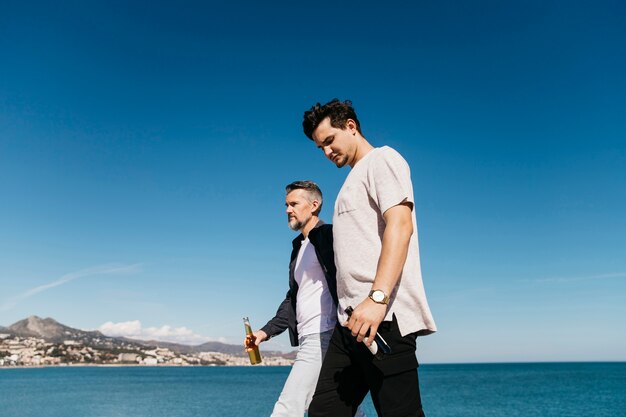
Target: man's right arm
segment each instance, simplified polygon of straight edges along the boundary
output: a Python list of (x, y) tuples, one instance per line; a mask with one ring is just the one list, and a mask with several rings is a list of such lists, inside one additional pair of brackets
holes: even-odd
[[(264, 341), (268, 340), (273, 337), (278, 335), (288, 328), (288, 322), (289, 310), (291, 307), (291, 298), (290, 291), (288, 291), (285, 298), (278, 308), (275, 316), (271, 319), (260, 329), (253, 333), (254, 339), (254, 344), (258, 345)], [(244, 340), (244, 346), (248, 346), (250, 344), (248, 336)]]

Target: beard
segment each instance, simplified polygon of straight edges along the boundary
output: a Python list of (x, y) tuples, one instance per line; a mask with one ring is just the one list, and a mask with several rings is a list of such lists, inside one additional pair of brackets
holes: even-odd
[(341, 168), (345, 166), (347, 162), (348, 159), (347, 156), (339, 156), (338, 158), (330, 160), (336, 165), (337, 168)]
[(301, 222), (294, 218), (292, 218), (288, 220), (288, 225), (291, 230), (298, 231), (302, 228), (303, 225), (302, 222)]
[(303, 220), (299, 220), (294, 217), (288, 219), (288, 224), (289, 228), (295, 231), (300, 231), (307, 223), (310, 219), (312, 217), (309, 217)]

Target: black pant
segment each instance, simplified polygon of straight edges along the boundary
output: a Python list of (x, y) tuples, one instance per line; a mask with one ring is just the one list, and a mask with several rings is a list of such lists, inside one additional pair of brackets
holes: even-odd
[(401, 337), (394, 315), (394, 320), (382, 322), (377, 332), (386, 340), (392, 351), (379, 360), (374, 357), (363, 343), (357, 342), (348, 329), (337, 324), (324, 359), (316, 389), (308, 411), (310, 417), (352, 417), (369, 390), (378, 415), (386, 417), (424, 417), (421, 402), (417, 369), (418, 363), (415, 355), (416, 347), (416, 333)]

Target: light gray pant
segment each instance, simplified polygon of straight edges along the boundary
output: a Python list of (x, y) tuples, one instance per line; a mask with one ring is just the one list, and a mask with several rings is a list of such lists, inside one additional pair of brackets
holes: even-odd
[[(308, 335), (300, 337), (297, 355), (289, 375), (277, 402), (274, 407), (271, 417), (302, 417), (308, 408), (315, 390), (323, 359), (334, 329), (325, 332)], [(354, 417), (366, 417), (360, 407)]]

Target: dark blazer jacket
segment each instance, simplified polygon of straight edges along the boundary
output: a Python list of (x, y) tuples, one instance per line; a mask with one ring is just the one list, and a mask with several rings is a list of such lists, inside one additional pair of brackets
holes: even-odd
[[(296, 305), (298, 286), (294, 274), (295, 266), (297, 258), (304, 236), (301, 234), (292, 241), (292, 249), (289, 267), (289, 289), (284, 300), (278, 308), (275, 317), (268, 321), (266, 325), (261, 328), (268, 336), (268, 340), (272, 337), (281, 334), (285, 329), (289, 330), (290, 341), (292, 346), (298, 346), (298, 339), (296, 315)], [(338, 303), (336, 277), (336, 269), (334, 259), (332, 225), (324, 223), (320, 220), (314, 228), (309, 232), (308, 239), (315, 249), (315, 253), (324, 273), (329, 289), (336, 306)]]

